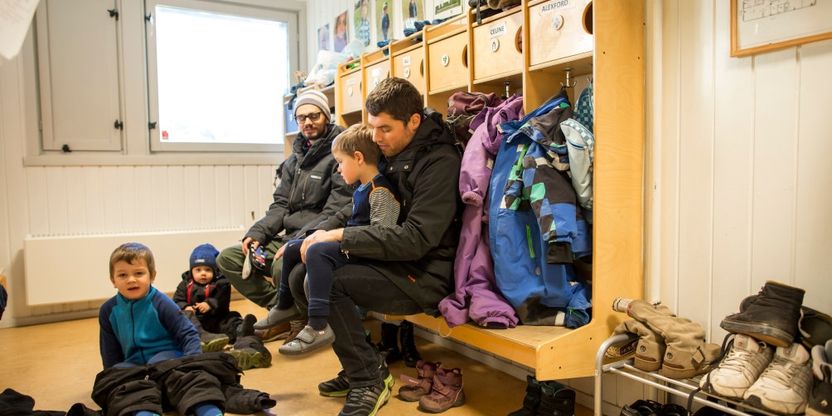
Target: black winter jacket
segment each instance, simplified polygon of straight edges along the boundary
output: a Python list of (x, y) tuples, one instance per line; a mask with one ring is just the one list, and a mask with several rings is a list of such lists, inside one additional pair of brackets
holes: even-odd
[(280, 181), (273, 194), (274, 201), (268, 209), (264, 217), (255, 223), (244, 237), (250, 237), (264, 245), (276, 238), (280, 232), (285, 230), (284, 241), (304, 236), (308, 229), (314, 228), (317, 224), (343, 210), (351, 210), (352, 187), (348, 186), (337, 171), (337, 163), (331, 153), (331, 144), (335, 137), (345, 129), (330, 123), (323, 137), (308, 147), (306, 138), (300, 133), (293, 142), (293, 153), (278, 168), (276, 174)]
[(182, 280), (178, 285), (173, 297), (174, 301), (180, 309), (202, 302), (207, 302), (211, 308), (205, 315), (197, 311), (197, 317), (206, 331), (213, 332), (222, 332), (220, 326), (222, 322), (230, 316), (230, 308), (231, 286), (229, 282), (216, 268), (214, 279), (206, 285), (201, 284), (192, 279), (190, 270), (182, 273)]
[(371, 226), (348, 227), (344, 229), (341, 248), (345, 253), (370, 260), (362, 262), (380, 271), (422, 307), (425, 313), (435, 316), (439, 315), (438, 302), (451, 292), (454, 286), (453, 264), (460, 231), (459, 217), (462, 205), (458, 189), (461, 156), (455, 146), (453, 137), (438, 114), (431, 111), (423, 115), (421, 124), (411, 142), (397, 155), (388, 159), (384, 174), (397, 187), (401, 200), (401, 224), (393, 227)]

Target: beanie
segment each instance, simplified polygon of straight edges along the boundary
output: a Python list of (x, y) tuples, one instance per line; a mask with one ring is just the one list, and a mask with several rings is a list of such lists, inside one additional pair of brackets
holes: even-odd
[(216, 258), (219, 254), (218, 250), (211, 244), (206, 243), (196, 247), (191, 254), (189, 263), (190, 265), (190, 270), (199, 265), (205, 265), (210, 267), (216, 271)]
[(306, 104), (310, 104), (319, 108), (328, 121), (331, 120), (331, 115), (327, 98), (321, 91), (310, 89), (299, 94), (296, 99), (294, 108), (296, 112), (299, 107)]

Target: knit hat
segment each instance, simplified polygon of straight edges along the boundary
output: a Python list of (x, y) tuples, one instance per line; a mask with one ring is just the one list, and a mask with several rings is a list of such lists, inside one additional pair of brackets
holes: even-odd
[(321, 92), (317, 90), (311, 89), (299, 94), (296, 99), (294, 108), (296, 113), (297, 109), (303, 105), (310, 104), (319, 108), (327, 120), (332, 120), (327, 97)]
[(210, 267), (216, 271), (216, 259), (220, 252), (212, 245), (208, 243), (206, 243), (196, 247), (192, 252), (189, 260), (190, 270), (199, 265), (205, 265)]

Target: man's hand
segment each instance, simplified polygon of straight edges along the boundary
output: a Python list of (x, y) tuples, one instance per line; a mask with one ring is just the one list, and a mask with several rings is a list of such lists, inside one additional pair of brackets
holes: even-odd
[(275, 261), (281, 258), (282, 258), (283, 254), (284, 254), (286, 245), (284, 244), (278, 249), (274, 256), (273, 261)]
[(260, 244), (259, 242), (255, 240), (251, 237), (246, 237), (242, 242), (242, 251), (245, 256), (249, 256), (249, 246), (252, 245), (255, 250)]
[(210, 311), (211, 309), (210, 305), (206, 302), (201, 302), (194, 305), (195, 310), (196, 309), (200, 312), (204, 314)]
[(340, 242), (343, 235), (343, 229), (337, 229), (328, 231), (318, 230), (303, 240), (300, 250), (301, 258), (304, 263), (306, 262), (306, 254), (309, 247), (313, 244), (321, 242)]

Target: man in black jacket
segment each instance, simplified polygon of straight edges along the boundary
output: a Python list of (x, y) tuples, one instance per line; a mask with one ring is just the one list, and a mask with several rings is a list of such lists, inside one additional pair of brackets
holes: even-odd
[[(246, 298), (267, 309), (276, 303), (277, 289), (275, 284), (280, 281), (282, 248), (283, 242), (304, 236), (307, 230), (332, 217), (348, 218), (351, 207), (352, 190), (337, 172), (338, 165), (331, 154), (331, 142), (344, 129), (330, 122), (331, 116), (327, 97), (317, 90), (309, 90), (298, 95), (295, 104), (295, 115), (300, 131), (293, 143), (293, 153), (277, 168), (277, 176), (280, 181), (273, 194), (273, 201), (263, 218), (256, 222), (243, 237), (242, 244), (226, 248), (217, 258), (217, 266), (236, 289)], [(264, 272), (253, 271), (250, 276), (244, 276), (242, 272), (250, 249), (256, 249), (262, 246), (272, 263), (269, 269)], [(305, 270), (302, 266), (295, 269), (290, 278), (290, 284), (295, 298), (298, 302), (298, 318), (306, 313), (306, 298), (303, 291)], [(276, 327), (287, 322), (276, 322), (268, 316), (255, 323), (255, 329), (264, 330)], [(273, 282), (263, 279), (263, 275), (271, 275)]]
[(458, 191), (460, 157), (451, 134), (437, 114), (423, 109), (421, 96), (414, 86), (404, 79), (390, 78), (382, 81), (366, 98), (368, 121), (374, 128), (374, 139), (388, 161), (384, 173), (398, 188), (402, 204), (401, 224), (395, 227), (359, 226), (317, 232), (306, 239), (301, 253), (312, 243), (320, 241), (339, 241), (343, 252), (352, 258), (351, 263), (336, 270), (330, 301), (331, 313), (329, 322), (335, 334), (334, 349), (344, 370), (335, 378), (318, 385), (323, 395), (346, 395), (347, 399), (341, 414), (366, 415), (377, 411), (389, 398), (392, 380), (372, 346), (366, 340), (357, 306), (378, 312), (401, 315), (424, 312), (435, 316), (439, 314), (437, 303), (453, 290), (453, 263), (458, 240), (461, 203)]

